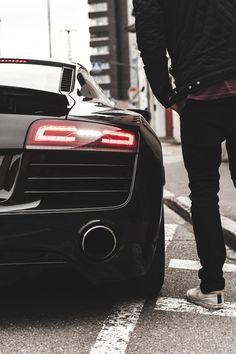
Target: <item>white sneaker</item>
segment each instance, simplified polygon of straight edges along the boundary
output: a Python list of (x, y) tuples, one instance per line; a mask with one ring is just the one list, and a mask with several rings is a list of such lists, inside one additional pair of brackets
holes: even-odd
[(200, 287), (199, 287), (188, 290), (186, 295), (188, 301), (197, 305), (202, 306), (206, 308), (214, 310), (221, 309), (224, 307), (224, 294), (222, 290), (220, 291), (215, 291), (205, 294), (200, 290)]

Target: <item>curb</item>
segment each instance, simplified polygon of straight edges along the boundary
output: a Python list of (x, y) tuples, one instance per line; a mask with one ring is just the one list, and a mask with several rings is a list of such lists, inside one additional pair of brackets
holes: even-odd
[[(166, 190), (164, 190), (164, 197), (163, 199), (165, 204), (179, 215), (188, 222), (192, 223), (191, 218), (191, 210), (190, 212), (191, 203), (190, 199), (187, 197), (177, 197), (172, 193)], [(236, 250), (236, 222), (226, 217), (222, 216), (221, 215), (221, 219), (224, 236), (225, 241), (226, 245), (227, 245), (233, 249)]]

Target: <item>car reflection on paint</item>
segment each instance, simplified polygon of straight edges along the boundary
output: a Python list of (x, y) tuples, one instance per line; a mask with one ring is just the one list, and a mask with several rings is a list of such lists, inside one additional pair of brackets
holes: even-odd
[(0, 66), (0, 225), (1, 270), (7, 265), (16, 269), (23, 264), (27, 266), (36, 265), (47, 267), (59, 264), (73, 267), (92, 283), (101, 283), (127, 281), (135, 292), (158, 293), (163, 283), (164, 273), (164, 227), (162, 207), (162, 199), (164, 176), (160, 142), (144, 118), (138, 113), (115, 108), (85, 68), (78, 64), (36, 60), (1, 58)]

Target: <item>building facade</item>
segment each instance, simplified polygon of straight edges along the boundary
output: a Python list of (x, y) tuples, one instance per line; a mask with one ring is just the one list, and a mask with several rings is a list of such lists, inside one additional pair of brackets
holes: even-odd
[(96, 80), (100, 85), (108, 96), (118, 100), (128, 100), (128, 90), (130, 86), (130, 69), (129, 46), (128, 32), (126, 30), (128, 23), (127, 4), (127, 0), (88, 0), (89, 5), (90, 37), (90, 41), (92, 72)]

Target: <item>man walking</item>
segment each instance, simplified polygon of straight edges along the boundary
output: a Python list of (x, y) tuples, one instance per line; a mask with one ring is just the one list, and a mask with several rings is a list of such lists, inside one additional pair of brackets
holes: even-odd
[[(225, 285), (222, 269), (226, 255), (218, 203), (219, 179), (219, 167), (221, 163), (221, 144), (225, 139), (228, 153), (230, 170), (233, 182), (236, 187), (236, 0), (133, 0), (136, 25), (138, 47), (141, 53), (146, 74), (154, 94), (165, 107), (170, 107), (178, 111), (180, 115), (182, 148), (184, 161), (188, 173), (189, 181), (193, 227), (199, 256), (202, 267), (199, 272), (200, 286), (187, 291), (187, 299), (196, 304), (212, 309), (222, 308), (224, 304), (223, 292)], [(169, 73), (174, 77), (175, 87), (172, 86)], [(168, 67), (167, 50), (171, 60), (171, 67)]]

